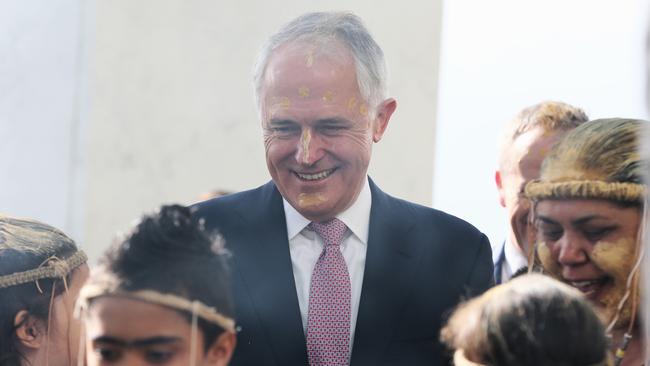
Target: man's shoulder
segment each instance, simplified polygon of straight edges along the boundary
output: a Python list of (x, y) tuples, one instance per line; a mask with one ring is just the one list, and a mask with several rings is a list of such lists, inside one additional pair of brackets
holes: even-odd
[(471, 233), (475, 235), (483, 235), (475, 226), (464, 220), (453, 215), (437, 209), (413, 202), (394, 197), (386, 193), (379, 191), (378, 196), (384, 195), (380, 199), (384, 200), (390, 208), (393, 215), (400, 216), (408, 220), (413, 220), (416, 227), (422, 230), (443, 230), (446, 232), (456, 232)]
[(263, 217), (268, 214), (276, 214), (278, 210), (282, 211), (281, 197), (274, 184), (270, 182), (256, 188), (196, 203), (190, 206), (194, 217), (205, 222), (206, 227), (210, 228), (214, 226), (222, 227), (227, 226), (237, 226), (245, 222), (250, 222), (257, 217)]
[(209, 212), (218, 211), (226, 209), (230, 211), (235, 208), (246, 207), (258, 203), (265, 196), (270, 196), (275, 188), (275, 186), (270, 182), (256, 188), (222, 196), (195, 203), (190, 206), (195, 214), (203, 214)]

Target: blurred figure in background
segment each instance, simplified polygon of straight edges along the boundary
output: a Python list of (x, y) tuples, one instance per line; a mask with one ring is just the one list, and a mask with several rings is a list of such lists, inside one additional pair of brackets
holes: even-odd
[(141, 221), (126, 238), (109, 249), (100, 262), (100, 266), (82, 290), (79, 304), (86, 331), (87, 362), (89, 366), (109, 365), (143, 365), (222, 366), (227, 365), (235, 346), (235, 326), (229, 275), (219, 238), (208, 235), (191, 217), (189, 209), (179, 206), (163, 206), (158, 213), (144, 216)]
[(643, 180), (650, 163), (641, 157), (640, 148), (641, 132), (648, 122), (628, 119), (600, 119), (583, 124), (567, 134), (551, 151), (543, 163), (540, 179), (529, 182), (524, 192), (533, 202), (534, 227), (536, 232), (535, 261), (549, 275), (578, 289), (592, 302), (611, 336), (616, 358), (616, 364), (637, 366), (646, 362), (643, 346), (644, 342), (638, 311), (640, 300), (639, 272), (644, 250), (642, 239), (644, 235), (643, 217), (646, 213), (645, 200), (648, 190)]
[(508, 281), (514, 273), (528, 265), (527, 255), (528, 251), (527, 236), (530, 204), (523, 194), (524, 187), (530, 180), (538, 178), (542, 161), (552, 146), (569, 131), (588, 120), (587, 115), (581, 109), (561, 102), (547, 101), (526, 108), (507, 124), (500, 141), (498, 168), (494, 176), (499, 194), (499, 202), (506, 211), (508, 232), (504, 241), (494, 248), (493, 258), (494, 264), (494, 277), (497, 284)]
[(87, 257), (68, 236), (53, 227), (34, 220), (9, 217), (0, 215), (0, 366), (18, 366), (35, 365), (66, 366), (77, 365), (77, 357), (79, 342), (79, 322), (73, 316), (74, 304), (81, 288), (88, 276)]
[(578, 291), (546, 276), (535, 274), (521, 276), (488, 291), (481, 296), (459, 306), (441, 333), (442, 340), (454, 351), (454, 365), (459, 366), (485, 365), (493, 366), (607, 366), (607, 342), (604, 327), (590, 305)]

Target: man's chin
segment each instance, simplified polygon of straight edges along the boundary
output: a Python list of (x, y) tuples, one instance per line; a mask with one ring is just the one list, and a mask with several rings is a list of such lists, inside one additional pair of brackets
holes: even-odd
[(328, 204), (329, 201), (325, 195), (321, 193), (300, 193), (293, 203), (294, 208), (303, 216), (311, 221), (320, 222), (328, 220), (336, 216), (337, 212)]
[(298, 211), (303, 210), (307, 211), (318, 210), (322, 206), (328, 201), (327, 197), (321, 192), (316, 192), (312, 193), (302, 193), (298, 194), (296, 201)]

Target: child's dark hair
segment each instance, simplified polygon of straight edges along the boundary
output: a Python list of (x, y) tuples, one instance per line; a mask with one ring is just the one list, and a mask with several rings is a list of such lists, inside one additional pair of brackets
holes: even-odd
[[(32, 220), (14, 218), (0, 215), (0, 276), (4, 276), (36, 269), (43, 265), (50, 258), (55, 257), (62, 260), (66, 259), (78, 251), (74, 241), (60, 231), (48, 225)], [(0, 355), (0, 366), (20, 366), (24, 356), (19, 352), (16, 330), (23, 324), (14, 324), (15, 318), (18, 312), (26, 310), (30, 316), (40, 320), (47, 327), (49, 314), (48, 310), (52, 296), (59, 296), (65, 289), (63, 278), (46, 278), (38, 280), (39, 288), (35, 282), (31, 282), (0, 288)], [(72, 275), (72, 271), (64, 278), (69, 285)]]
[[(206, 233), (200, 221), (193, 220), (190, 209), (179, 205), (161, 206), (159, 211), (150, 215), (145, 215), (128, 235), (109, 249), (101, 260), (99, 272), (93, 275), (91, 283), (110, 283), (113, 290), (128, 292), (143, 290), (151, 290), (166, 294), (171, 294), (193, 301), (197, 301), (214, 308), (221, 314), (230, 318), (234, 317), (229, 273), (220, 237)], [(198, 325), (204, 337), (206, 351), (224, 330), (222, 327), (198, 317)], [(191, 322), (191, 313), (177, 310), (182, 314)]]
[(607, 353), (608, 343), (603, 325), (596, 314), (592, 306), (582, 294), (575, 289), (541, 274), (526, 274), (491, 289), (481, 296), (460, 305), (441, 332), (441, 340), (451, 348), (462, 352), (469, 361), (487, 365), (512, 366), (526, 365), (531, 366), (544, 366), (548, 365), (563, 366), (603, 366), (607, 364)]

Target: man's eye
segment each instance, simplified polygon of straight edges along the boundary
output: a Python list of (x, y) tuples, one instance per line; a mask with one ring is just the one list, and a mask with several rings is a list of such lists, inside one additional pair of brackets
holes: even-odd
[(271, 127), (271, 131), (277, 134), (283, 135), (287, 135), (291, 134), (296, 133), (299, 131), (297, 128), (289, 126), (277, 126), (275, 127)]
[(147, 350), (145, 353), (145, 357), (146, 361), (155, 364), (162, 364), (168, 362), (174, 355), (173, 351), (155, 350)]
[(113, 362), (117, 361), (121, 358), (122, 354), (121, 350), (113, 348), (107, 347), (95, 347), (94, 351), (99, 357), (102, 361), (109, 362)]
[(319, 132), (320, 131), (325, 134), (335, 134), (345, 129), (345, 127), (344, 126), (334, 125), (329, 125), (327, 126), (323, 126), (319, 128)]

